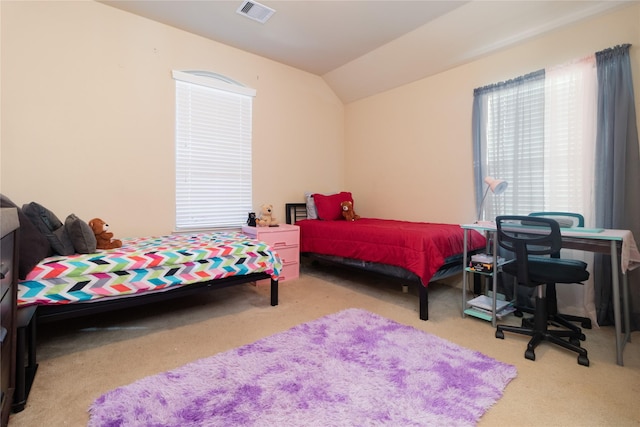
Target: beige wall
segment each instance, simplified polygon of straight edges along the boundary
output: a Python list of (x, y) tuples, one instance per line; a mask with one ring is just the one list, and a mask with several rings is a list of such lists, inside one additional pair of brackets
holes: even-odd
[(303, 201), (303, 190), (329, 191), (342, 188), (344, 177), (343, 105), (320, 77), (94, 2), (19, 2), (1, 1), (2, 114), (0, 190), (18, 204), (37, 201), (50, 208), (62, 221), (71, 212), (88, 221), (97, 216), (107, 220), (117, 237), (171, 233), (174, 227), (174, 82), (171, 77), (171, 70), (206, 70), (220, 73), (257, 90), (254, 106), (254, 207), (266, 202), (274, 204), (277, 216), (284, 220), (284, 204), (289, 201)]
[(358, 214), (365, 216), (439, 222), (461, 223), (474, 221), (476, 216), (474, 204), (472, 168), (471, 115), (474, 88), (513, 78), (546, 67), (561, 64), (618, 44), (631, 43), (637, 114), (640, 118), (640, 3), (575, 25), (429, 78), (347, 105), (345, 110), (346, 170), (346, 185), (354, 194)]
[(174, 141), (174, 85), (170, 70), (200, 69), (221, 73), (258, 90), (254, 105), (254, 206), (273, 202), (278, 218), (284, 219), (284, 202), (301, 201), (303, 191), (331, 192), (346, 189), (354, 193), (358, 213), (365, 216), (458, 223), (476, 219), (472, 194), (471, 111), (473, 89), (567, 61), (621, 43), (631, 43), (637, 104), (640, 96), (640, 4), (584, 22), (449, 71), (343, 107), (320, 77), (94, 2), (0, 2), (0, 7), (1, 27), (1, 93), (0, 190), (19, 204), (35, 200), (49, 207), (62, 218), (72, 211), (85, 220), (98, 215), (107, 220), (118, 237), (171, 233), (174, 223), (173, 145)]

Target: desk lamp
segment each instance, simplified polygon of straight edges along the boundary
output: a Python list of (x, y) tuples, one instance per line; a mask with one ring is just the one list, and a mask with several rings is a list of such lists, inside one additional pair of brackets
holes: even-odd
[(490, 189), (494, 195), (498, 195), (502, 194), (506, 190), (508, 186), (508, 181), (493, 178), (493, 177), (488, 176), (483, 180), (487, 185), (487, 189), (486, 189), (479, 208), (477, 220), (478, 223), (481, 219), (484, 203), (488, 193)]

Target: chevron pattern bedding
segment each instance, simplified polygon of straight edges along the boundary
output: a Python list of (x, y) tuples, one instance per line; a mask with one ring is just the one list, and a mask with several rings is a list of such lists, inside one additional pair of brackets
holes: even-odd
[(164, 290), (189, 284), (238, 275), (264, 272), (277, 279), (282, 268), (282, 262), (277, 253), (267, 244), (250, 238), (239, 232), (216, 232), (218, 233), (180, 234), (166, 236), (123, 239), (123, 247), (92, 254), (78, 254), (67, 256), (56, 256), (45, 258), (18, 285), (18, 306), (65, 304)]

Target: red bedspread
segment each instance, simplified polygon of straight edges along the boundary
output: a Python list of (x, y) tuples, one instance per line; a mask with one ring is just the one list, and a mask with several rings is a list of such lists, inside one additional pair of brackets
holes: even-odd
[[(437, 270), (443, 266), (446, 258), (463, 252), (464, 231), (459, 225), (364, 218), (353, 222), (337, 220), (333, 221), (312, 220), (308, 219), (297, 221), (296, 225), (300, 226), (300, 251), (326, 255), (330, 255), (398, 266), (407, 269), (421, 278), (425, 287)], [(469, 234), (468, 250), (484, 247), (486, 239), (479, 233), (472, 230)]]

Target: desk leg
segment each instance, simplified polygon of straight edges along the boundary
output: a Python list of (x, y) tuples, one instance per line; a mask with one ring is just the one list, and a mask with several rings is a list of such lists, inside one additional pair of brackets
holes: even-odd
[(467, 273), (466, 268), (468, 264), (467, 259), (467, 251), (468, 245), (467, 241), (468, 237), (468, 229), (465, 228), (463, 232), (463, 263), (462, 294), (462, 305), (461, 314), (464, 319), (465, 313), (467, 297), (466, 295), (467, 283)]
[(624, 340), (621, 340), (621, 320), (620, 303), (619, 270), (617, 246), (615, 241), (611, 241), (611, 260), (613, 301), (614, 311), (614, 319), (616, 338), (616, 356), (618, 365), (623, 366), (623, 358), (622, 354), (623, 352)]
[(496, 307), (497, 305), (497, 280), (498, 272), (497, 263), (498, 243), (498, 239), (497, 232), (492, 233), (493, 243), (493, 263), (492, 286), (492, 326), (495, 328), (497, 325)]
[(622, 287), (623, 297), (623, 302), (624, 306), (623, 309), (625, 329), (625, 342), (631, 342), (630, 310), (629, 290), (628, 279), (628, 274), (623, 273), (622, 277), (623, 279)]

